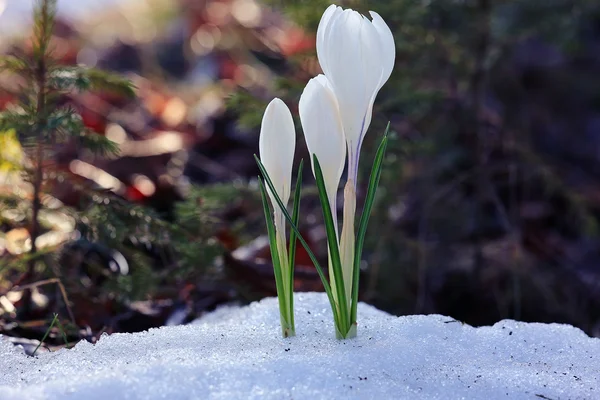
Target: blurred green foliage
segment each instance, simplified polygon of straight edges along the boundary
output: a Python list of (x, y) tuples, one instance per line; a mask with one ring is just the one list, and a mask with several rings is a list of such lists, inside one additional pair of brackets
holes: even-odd
[[(9, 244), (8, 234), (3, 236), (12, 253), (3, 255), (4, 279), (13, 280), (15, 272), (23, 271), (26, 264), (26, 275), (21, 277), (21, 283), (29, 283), (48, 278), (58, 278), (77, 293), (86, 290), (77, 261), (83, 265), (90, 254), (97, 254), (102, 262), (89, 261), (89, 269), (96, 265), (101, 276), (106, 273), (107, 265), (116, 250), (128, 254), (136, 251), (125, 246), (126, 239), (132, 235), (139, 237), (153, 235), (167, 227), (163, 222), (151, 224), (160, 220), (144, 207), (132, 207), (110, 193), (91, 185), (84, 185), (57, 165), (56, 158), (63, 146), (73, 144), (98, 156), (116, 155), (119, 146), (85, 126), (79, 113), (64, 101), (66, 95), (94, 90), (107, 92), (127, 97), (134, 96), (133, 86), (127, 79), (96, 69), (61, 65), (53, 56), (52, 36), (57, 8), (57, 0), (39, 0), (34, 7), (34, 29), (31, 54), (19, 53), (3, 56), (0, 60), (1, 71), (10, 74), (21, 84), (18, 103), (12, 104), (0, 113), (1, 170), (4, 174), (2, 196), (0, 203), (0, 221), (5, 231), (17, 232), (25, 228), (29, 233), (20, 241)], [(66, 183), (81, 197), (80, 208), (65, 205), (53, 197), (53, 188)], [(147, 289), (142, 279), (135, 279), (133, 288), (121, 291), (139, 298)], [(55, 239), (40, 247), (39, 238), (43, 235), (56, 234)], [(147, 259), (139, 265), (148, 265)]]
[[(68, 145), (98, 157), (118, 157), (119, 146), (86, 126), (80, 115), (69, 103), (67, 96), (89, 92), (102, 93), (127, 99), (136, 96), (132, 83), (123, 77), (95, 68), (65, 66), (53, 57), (52, 35), (57, 7), (57, 0), (40, 0), (36, 3), (32, 51), (7, 55), (0, 58), (0, 70), (20, 83), (17, 100), (0, 113), (0, 170), (3, 174), (0, 189), (0, 220), (2, 245), (10, 250), (2, 255), (0, 273), (0, 294), (11, 289), (11, 283), (27, 284), (50, 278), (59, 278), (72, 299), (84, 299), (93, 314), (95, 306), (104, 309), (106, 301), (117, 300), (117, 314), (132, 302), (154, 297), (165, 291), (176, 298), (178, 289), (187, 281), (199, 282), (210, 271), (222, 249), (215, 236), (219, 221), (217, 213), (227, 207), (238, 191), (231, 186), (194, 188), (187, 201), (178, 205), (174, 218), (168, 220), (151, 208), (131, 202), (91, 181), (85, 181), (60, 164), (61, 153)], [(40, 246), (37, 239), (55, 233), (56, 240)], [(56, 199), (56, 192), (67, 194), (72, 203), (66, 204)], [(22, 311), (26, 315), (31, 309), (27, 303)]]

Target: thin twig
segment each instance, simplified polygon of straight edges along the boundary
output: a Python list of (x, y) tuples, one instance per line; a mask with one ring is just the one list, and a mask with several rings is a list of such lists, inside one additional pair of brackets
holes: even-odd
[(61, 293), (68, 314), (70, 319), (74, 326), (77, 326), (74, 315), (71, 308), (66, 291), (63, 284), (59, 278), (52, 278), (28, 284), (17, 286), (12, 287), (8, 292), (22, 291), (35, 288), (46, 285), (51, 284), (57, 284)]

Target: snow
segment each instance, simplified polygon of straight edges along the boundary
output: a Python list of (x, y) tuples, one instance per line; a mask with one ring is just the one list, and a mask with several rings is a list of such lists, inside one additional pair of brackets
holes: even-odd
[(342, 341), (335, 340), (329, 304), (324, 294), (304, 293), (295, 297), (297, 337), (281, 339), (276, 298), (269, 298), (245, 307), (220, 309), (189, 325), (154, 329), (144, 333), (104, 336), (94, 345), (83, 341), (71, 349), (29, 357), (5, 340), (0, 340), (0, 399), (298, 399), (459, 399), (600, 399), (600, 339), (590, 338), (578, 329), (566, 325), (524, 323), (506, 320), (489, 327), (474, 328), (447, 317), (437, 315), (395, 317), (364, 304), (359, 305), (359, 330), (357, 339)]

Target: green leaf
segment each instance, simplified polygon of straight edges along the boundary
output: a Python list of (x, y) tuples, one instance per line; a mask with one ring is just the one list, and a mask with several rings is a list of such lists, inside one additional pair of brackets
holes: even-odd
[(267, 198), (265, 187), (261, 179), (259, 177), (259, 184), (261, 196), (266, 222), (270, 246), (270, 249), (274, 271), (280, 311), (281, 315), (286, 314), (286, 309), (284, 293), (284, 288), (281, 267), (282, 269), (280, 258), (277, 249), (277, 245), (275, 228)]
[(297, 225), (293, 224), (293, 221), (281, 199), (277, 193), (275, 188), (264, 166), (258, 157), (254, 155), (255, 159), (263, 177), (269, 188), (273, 194), (276, 201), (283, 213), (291, 228), (296, 234), (298, 239), (307, 252), (317, 271), (322, 282), (331, 305), (335, 320), (338, 320), (337, 309), (330, 286), (322, 269), (316, 257), (299, 231)]
[(328, 244), (332, 265), (335, 282), (335, 288), (341, 316), (341, 323), (344, 328), (344, 332), (342, 332), (344, 337), (349, 327), (348, 318), (347, 302), (340, 255), (338, 241), (333, 218), (330, 207), (330, 203), (328, 199), (322, 171), (316, 155), (313, 153), (313, 161), (315, 176), (325, 224)]
[(370, 176), (367, 193), (360, 221), (355, 244), (355, 255), (353, 268), (352, 291), (351, 320), (352, 324), (356, 322), (357, 312), (358, 293), (360, 270), (360, 265), (365, 236), (371, 211), (373, 204), (376, 191), (380, 180), (382, 163), (387, 145), (390, 125), (388, 122), (383, 138), (377, 150)]
[[(289, 301), (293, 310), (293, 298), (294, 278), (295, 256), (296, 254), (297, 238), (296, 232), (292, 229), (290, 233), (290, 239), (288, 255), (289, 255), (290, 283), (290, 288), (292, 288)], [(292, 223), (296, 226), (298, 226), (299, 216), (299, 210), (302, 180), (303, 166), (303, 160), (301, 160), (298, 169), (296, 185), (294, 196), (292, 218)], [(292, 312), (292, 327), (294, 324)]]
[[(301, 160), (298, 168), (297, 179), (294, 195), (293, 207), (292, 218), (292, 223), (298, 227), (299, 214), (299, 210), (301, 190), (302, 177), (303, 169), (303, 160)], [(296, 249), (296, 233), (293, 229), (290, 233), (289, 255), (290, 267), (293, 274)]]

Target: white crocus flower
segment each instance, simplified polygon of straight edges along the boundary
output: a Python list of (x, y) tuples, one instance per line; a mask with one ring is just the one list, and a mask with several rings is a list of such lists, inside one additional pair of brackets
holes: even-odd
[[(293, 119), (290, 110), (281, 99), (275, 98), (268, 105), (263, 116), (259, 140), (259, 150), (261, 162), (270, 178), (277, 193), (284, 205), (288, 203), (291, 191), (291, 179), (296, 137)], [(293, 290), (290, 267), (286, 244), (285, 217), (271, 190), (267, 188), (274, 211), (274, 220), (276, 235), (277, 249), (283, 281), (283, 293), (278, 293), (279, 297), (284, 298), (285, 310), (282, 310), (282, 327), (284, 336), (294, 335), (293, 316), (292, 304), (286, 304), (287, 298), (292, 299), (290, 294)]]
[(344, 280), (347, 298), (350, 302), (355, 240), (354, 223), (356, 205), (356, 189), (360, 148), (371, 121), (373, 105), (378, 92), (391, 75), (395, 59), (395, 42), (391, 31), (379, 14), (371, 10), (372, 21), (355, 11), (331, 5), (325, 11), (318, 26), (316, 44), (319, 62), (332, 87), (337, 99), (345, 136), (348, 154), (348, 179), (344, 191), (343, 229), (341, 234), (340, 249)]
[(348, 149), (349, 180), (356, 186), (360, 148), (371, 121), (373, 103), (378, 92), (390, 76), (394, 65), (395, 55), (395, 45), (392, 32), (378, 13), (371, 11), (372, 21), (355, 11), (332, 5), (324, 13), (318, 26), (316, 43), (318, 59), (324, 73), (329, 80), (337, 98)]
[[(273, 183), (276, 190), (283, 203), (287, 204), (289, 200), (291, 189), (292, 166), (295, 149), (295, 131), (293, 119), (289, 109), (282, 100), (278, 98), (274, 98), (267, 107), (263, 116), (259, 140), (259, 148), (260, 158)], [(272, 194), (269, 189), (269, 195), (276, 210), (279, 208)]]
[[(322, 171), (324, 183), (333, 219), (337, 243), (339, 236), (337, 218), (337, 193), (346, 158), (346, 146), (337, 100), (327, 79), (324, 75), (319, 75), (309, 81), (300, 97), (299, 106), (299, 112), (304, 134), (310, 157), (313, 174), (315, 174), (313, 155), (316, 155)], [(331, 286), (335, 288), (335, 281), (331, 261), (329, 259), (329, 274)], [(335, 292), (333, 296), (337, 299)]]
[(336, 98), (327, 79), (324, 75), (319, 75), (309, 81), (300, 97), (299, 106), (299, 112), (305, 139), (310, 156), (314, 175), (313, 154), (317, 157), (322, 170), (326, 190), (337, 233), (336, 203), (338, 187), (345, 163), (346, 151), (342, 125)]

